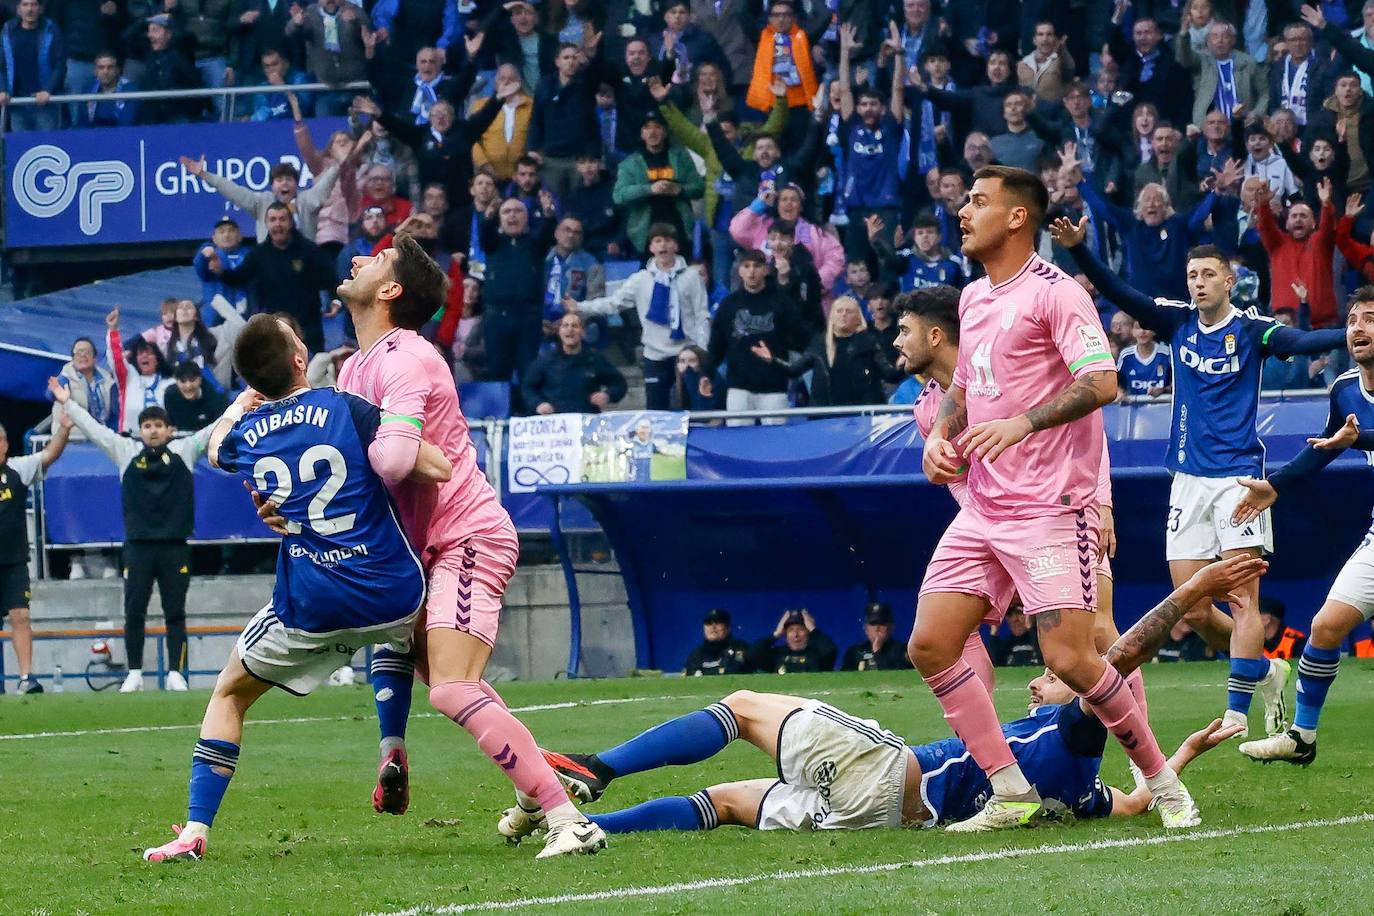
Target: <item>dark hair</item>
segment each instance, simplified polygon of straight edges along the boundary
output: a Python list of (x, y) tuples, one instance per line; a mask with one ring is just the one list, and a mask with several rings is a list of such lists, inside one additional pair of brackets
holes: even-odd
[[(555, 57), (559, 55), (564, 51), (570, 49), (579, 52), (583, 51), (580, 45), (569, 42), (560, 42), (555, 53)], [(556, 4), (561, 6), (564, 4)]]
[(662, 16), (672, 9), (679, 6), (686, 7), (690, 10), (690, 3), (686, 0), (665, 0), (660, 5), (659, 12)]
[(202, 369), (195, 363), (188, 360), (177, 365), (174, 371), (173, 376), (176, 381), (189, 381), (196, 378), (202, 378)]
[(768, 227), (767, 234), (770, 235), (775, 233), (790, 238), (795, 238), (796, 230), (796, 222), (789, 220), (777, 219)]
[(1161, 129), (1166, 129), (1172, 131), (1176, 130), (1176, 129), (1170, 120), (1160, 119), (1155, 123), (1154, 131), (1158, 131)]
[(289, 162), (279, 162), (271, 168), (269, 175), (269, 182), (274, 181), (279, 177), (290, 177), (299, 182), (300, 178), (300, 174), (297, 168)]
[(658, 238), (666, 238), (671, 240), (676, 244), (681, 245), (677, 230), (673, 225), (666, 223), (655, 223), (649, 227), (646, 242), (651, 242)]
[(166, 425), (169, 425), (169, 417), (164, 407), (153, 405), (145, 408), (138, 414), (138, 424), (141, 425), (146, 422), (159, 421)]
[(741, 250), (737, 258), (736, 264), (751, 263), (767, 264), (766, 256), (759, 249), (751, 248)]
[(539, 161), (527, 154), (520, 156), (515, 162), (515, 167), (518, 168), (521, 166), (533, 166), (537, 172), (540, 166)]
[(296, 351), (292, 341), (274, 315), (261, 313), (250, 318), (241, 331), (234, 345), (234, 368), (248, 385), (270, 399), (277, 399), (288, 394), (295, 375), (291, 361)]
[(273, 201), (266, 209), (265, 214), (277, 211), (285, 211), (291, 214), (291, 210), (290, 206), (279, 201)]
[(985, 178), (995, 178), (1001, 181), (1003, 191), (1008, 192), (1028, 208), (1031, 217), (1027, 223), (1036, 231), (1043, 221), (1049, 205), (1049, 196), (1047, 188), (1039, 176), (1023, 169), (1000, 165), (990, 165), (979, 169), (973, 176), (975, 181)]
[[(197, 308), (196, 320), (190, 336), (195, 340), (207, 365), (213, 363), (216, 357), (217, 342), (202, 319)], [(179, 337), (179, 331), (174, 329), (165, 346), (164, 356), (169, 364), (178, 367), (184, 361), (179, 358), (177, 352), (177, 344)]]
[(1346, 309), (1353, 308), (1356, 304), (1365, 303), (1374, 303), (1374, 284), (1367, 284), (1357, 288), (1351, 295)]
[(929, 210), (921, 210), (915, 217), (912, 223), (912, 229), (940, 229), (940, 222)]
[(1272, 142), (1272, 136), (1262, 124), (1256, 122), (1248, 127), (1245, 132), (1245, 138), (1248, 139), (1253, 136), (1261, 136)]
[(106, 49), (97, 52), (92, 59), (93, 62), (103, 58), (111, 58), (117, 65), (122, 67), (122, 59), (115, 51)]
[(1229, 257), (1217, 246), (1212, 244), (1196, 245), (1188, 251), (1186, 257), (1187, 261), (1198, 259), (1216, 259), (1223, 264), (1227, 272), (1231, 271)]
[(1082, 94), (1091, 96), (1091, 91), (1086, 83), (1082, 79), (1075, 78), (1066, 85), (1064, 92), (1064, 97), (1073, 94)]
[(936, 285), (907, 292), (898, 296), (895, 301), (895, 312), (897, 316), (908, 314), (940, 328), (953, 343), (957, 344), (959, 340), (959, 309), (960, 291), (950, 285)]
[(93, 352), (98, 353), (98, 350), (95, 343), (91, 338), (84, 336), (78, 336), (71, 344), (70, 352), (74, 353), (75, 347), (80, 343), (84, 342), (90, 345)]
[(164, 355), (154, 343), (140, 336), (136, 338), (128, 345), (127, 350), (129, 361), (136, 363), (137, 356), (142, 352), (146, 351), (154, 354), (157, 361), (156, 373), (164, 378), (171, 375), (171, 368)]
[(278, 311), (270, 314), (271, 316), (286, 323), (297, 337), (304, 341), (306, 335), (301, 324), (295, 316), (285, 311)]
[(389, 305), (392, 324), (405, 329), (416, 331), (444, 307), (449, 283), (448, 276), (410, 234), (400, 233), (395, 236), (392, 247), (398, 254), (392, 262), (393, 279), (402, 287), (402, 294)]
[(883, 99), (882, 93), (872, 86), (866, 85), (856, 90), (855, 99), (856, 103), (860, 100), (866, 97), (871, 97), (882, 103)]

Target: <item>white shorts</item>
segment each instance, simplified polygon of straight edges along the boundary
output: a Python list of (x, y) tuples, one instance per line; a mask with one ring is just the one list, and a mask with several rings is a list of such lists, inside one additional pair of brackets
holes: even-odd
[(418, 611), (400, 621), (359, 629), (349, 629), (320, 634), (288, 629), (281, 624), (269, 603), (250, 620), (236, 643), (237, 654), (246, 669), (255, 677), (297, 696), (305, 696), (321, 685), (333, 671), (349, 663), (358, 650), (370, 644), (380, 644), (399, 652), (407, 652), (411, 647)]
[(1354, 607), (1367, 621), (1374, 617), (1374, 530), (1365, 536), (1360, 546), (1345, 563), (1332, 585), (1328, 595), (1328, 600), (1338, 601)]
[(1273, 538), (1270, 511), (1266, 510), (1254, 521), (1238, 526), (1231, 524), (1231, 514), (1246, 492), (1236, 477), (1206, 478), (1177, 472), (1172, 481), (1169, 510), (1166, 522), (1166, 560), (1212, 560), (1220, 558), (1224, 551), (1259, 547), (1265, 555), (1273, 552)]
[(809, 699), (787, 716), (779, 730), (777, 762), (779, 777), (761, 801), (756, 824), (757, 829), (815, 830), (820, 829), (859, 829), (900, 826), (908, 750), (903, 740), (872, 720), (859, 720), (825, 703)]

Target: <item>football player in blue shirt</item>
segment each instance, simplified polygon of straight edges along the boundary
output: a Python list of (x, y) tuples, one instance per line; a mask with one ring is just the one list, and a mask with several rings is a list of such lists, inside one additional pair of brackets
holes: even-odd
[(1117, 365), (1119, 390), (1122, 396), (1135, 396), (1158, 397), (1172, 392), (1171, 350), (1169, 346), (1156, 343), (1155, 333), (1138, 325), (1133, 330), (1134, 345), (1126, 347), (1120, 352)]
[[(1298, 663), (1298, 687), (1293, 727), (1282, 733), (1240, 745), (1240, 752), (1263, 763), (1278, 760), (1306, 766), (1316, 759), (1316, 732), (1321, 709), (1339, 668), (1341, 643), (1357, 626), (1374, 617), (1374, 526), (1337, 576), (1326, 599), (1313, 621), (1311, 634)], [(1326, 428), (1299, 455), (1264, 481), (1246, 477), (1241, 482), (1249, 491), (1233, 512), (1233, 523), (1245, 524), (1270, 507), (1293, 482), (1318, 472), (1351, 446), (1364, 452), (1366, 460), (1374, 465), (1374, 286), (1364, 286), (1353, 294), (1348, 310), (1346, 332), (1348, 349), (1357, 367), (1338, 377), (1329, 392), (1330, 412)]]
[[(1088, 278), (1105, 297), (1171, 346), (1174, 390), (1172, 422), (1166, 465), (1173, 477), (1166, 527), (1166, 554), (1174, 583), (1182, 582), (1203, 566), (1223, 557), (1272, 552), (1272, 532), (1267, 511), (1241, 526), (1232, 522), (1233, 511), (1246, 492), (1239, 479), (1264, 476), (1264, 453), (1257, 422), (1262, 366), (1268, 356), (1318, 355), (1341, 346), (1343, 330), (1299, 331), (1249, 310), (1241, 312), (1229, 301), (1236, 277), (1225, 254), (1213, 245), (1197, 246), (1187, 253), (1187, 283), (1192, 301), (1155, 300), (1131, 287), (1082, 245), (1087, 224), (1060, 218), (1050, 227), (1054, 240), (1071, 252)], [(1253, 693), (1259, 688), (1264, 701), (1266, 733), (1282, 731), (1286, 713), (1282, 691), (1290, 668), (1286, 661), (1266, 659), (1256, 590), (1242, 606), (1232, 606), (1233, 622), (1207, 601), (1189, 611), (1188, 622), (1214, 648), (1231, 650), (1225, 724), (1246, 726)]]
[[(739, 691), (710, 706), (663, 723), (611, 749), (591, 756), (544, 752), (570, 791), (588, 802), (600, 797), (612, 780), (651, 769), (695, 763), (712, 757), (740, 737), (775, 759), (779, 778), (761, 778), (714, 786), (691, 796), (660, 797), (628, 809), (589, 817), (609, 833), (651, 830), (708, 830), (724, 824), (761, 829), (860, 829), (882, 827), (927, 827), (964, 820), (980, 810), (992, 793), (990, 782), (957, 737), (911, 747), (875, 721), (857, 719), (827, 704), (798, 697)], [(1108, 731), (1070, 689), (1047, 670), (1030, 682), (1030, 715), (1002, 726), (1017, 760), (1051, 810), (1084, 818), (1138, 815), (1148, 811), (1152, 795), (1142, 783), (1129, 793), (1106, 786), (1098, 775)], [(1265, 560), (1244, 556), (1205, 566), (1114, 643), (1105, 656), (1124, 676), (1152, 658), (1186, 608), (1211, 596), (1242, 602), (1246, 583), (1266, 571)], [(1197, 756), (1241, 731), (1216, 720), (1184, 742), (1168, 763), (1177, 773)]]
[(279, 548), (276, 580), (270, 602), (248, 622), (216, 684), (193, 752), (187, 822), (173, 841), (144, 852), (147, 861), (199, 860), (205, 856), (209, 831), (238, 761), (245, 711), (274, 685), (298, 697), (309, 693), (365, 645), (379, 643), (406, 652), (426, 592), (420, 560), (408, 542), (379, 474), (440, 482), (451, 476), (452, 466), (436, 447), (422, 442), (418, 454), (396, 447), (414, 439), (388, 434), (388, 418), (367, 401), (333, 388), (309, 389), (305, 375), (308, 359), (307, 348), (286, 323), (270, 315), (256, 315), (246, 324), (233, 349), (235, 368), (249, 386), (211, 430), (207, 453), (213, 466), (238, 475), (277, 506), (288, 531)]

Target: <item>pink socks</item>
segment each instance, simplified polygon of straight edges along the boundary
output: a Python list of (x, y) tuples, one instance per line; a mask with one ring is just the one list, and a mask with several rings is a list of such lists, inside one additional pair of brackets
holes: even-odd
[(962, 657), (950, 667), (925, 679), (944, 711), (944, 716), (984, 772), (990, 775), (1002, 769), (1016, 765), (1016, 761), (1005, 739), (989, 692), (967, 660)]
[(1148, 724), (1148, 707), (1143, 677), (1141, 670), (1138, 668), (1125, 677), (1125, 681), (1133, 696), (1143, 718)]
[(431, 705), (472, 735), (483, 752), (502, 768), (517, 790), (534, 799), (547, 812), (569, 803), (567, 794), (552, 769), (545, 760), (529, 730), (511, 714), (486, 682), (451, 681), (431, 687), (429, 694)]
[(1098, 682), (1083, 698), (1090, 706), (1097, 717), (1117, 738), (1128, 756), (1147, 778), (1156, 776), (1164, 769), (1166, 762), (1142, 712), (1121, 674), (1112, 665), (1105, 665), (1105, 670)]
[(994, 668), (979, 629), (975, 629), (970, 635), (964, 646), (961, 657), (963, 661), (967, 662), (984, 686), (991, 699), (995, 685), (995, 677)]

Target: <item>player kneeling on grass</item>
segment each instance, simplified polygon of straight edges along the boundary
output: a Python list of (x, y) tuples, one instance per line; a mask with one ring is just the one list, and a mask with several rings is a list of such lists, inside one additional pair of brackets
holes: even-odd
[[(704, 709), (669, 721), (596, 756), (545, 753), (569, 789), (588, 801), (599, 797), (613, 779), (641, 771), (704, 761), (741, 736), (777, 761), (780, 779), (762, 778), (714, 786), (689, 797), (658, 798), (625, 810), (589, 817), (609, 833), (664, 829), (701, 830), (728, 824), (764, 829), (859, 829), (879, 827), (926, 827), (965, 820), (979, 810), (993, 792), (989, 781), (958, 737), (912, 747), (873, 720), (859, 720), (823, 702), (796, 697), (740, 691)], [(1086, 818), (1143, 814), (1150, 807), (1152, 795), (1137, 770), (1136, 790), (1128, 793), (1103, 785), (1098, 772), (1109, 732), (1066, 684), (1047, 669), (1030, 683), (1030, 715), (1002, 726), (1021, 768), (1052, 812)], [(1201, 569), (1116, 642), (1105, 657), (1123, 676), (1151, 659), (1183, 612), (1209, 597), (1238, 601), (1244, 585), (1265, 572), (1268, 563), (1258, 558), (1238, 557)], [(1241, 729), (1215, 721), (1188, 738), (1167, 763), (1176, 772)]]
[(245, 711), (274, 685), (294, 695), (307, 695), (366, 644), (378, 643), (406, 652), (425, 593), (423, 568), (405, 537), (381, 479), (407, 478), (438, 482), (449, 479), (452, 466), (436, 447), (390, 432), (398, 426), (366, 400), (332, 389), (309, 389), (305, 376), (308, 357), (304, 343), (280, 319), (258, 314), (245, 327), (234, 349), (235, 368), (250, 386), (219, 419), (211, 433), (207, 451), (212, 465), (243, 477), (247, 486), (275, 503), (288, 531), (281, 544), (272, 601), (247, 624), (216, 684), (193, 752), (187, 821), (175, 840), (143, 852), (149, 862), (204, 858), (210, 827), (237, 765)]

